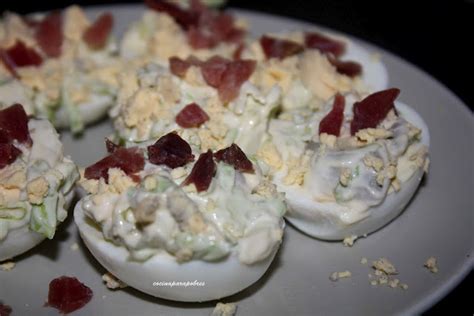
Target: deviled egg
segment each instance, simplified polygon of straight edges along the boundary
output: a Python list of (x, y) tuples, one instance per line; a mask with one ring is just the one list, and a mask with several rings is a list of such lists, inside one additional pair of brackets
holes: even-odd
[(56, 11), (46, 14), (39, 14), (23, 17), (13, 13), (5, 13), (0, 24), (0, 72), (3, 79), (0, 88), (16, 94), (11, 99), (21, 94), (22, 98), (13, 101), (33, 105), (33, 113), (38, 117), (47, 118), (58, 128), (68, 127), (75, 133), (83, 131), (85, 125), (103, 117), (114, 102), (117, 82), (117, 75), (120, 70), (120, 60), (115, 56), (117, 48), (111, 36), (113, 18), (110, 13), (104, 13), (92, 23), (78, 6), (71, 6), (62, 11)]
[(21, 105), (15, 104), (0, 111), (0, 261), (9, 259), (30, 249), (46, 238), (53, 239), (57, 225), (66, 218), (68, 208), (74, 193), (73, 187), (75, 182), (79, 177), (79, 173), (75, 165), (69, 158), (64, 156), (62, 145), (54, 128), (47, 120), (29, 118)]
[(284, 226), (283, 216), (286, 210), (283, 196), (277, 192), (274, 185), (262, 177), (257, 165), (251, 162), (236, 144), (213, 153), (210, 149), (197, 157), (184, 139), (172, 132), (162, 137), (154, 144), (149, 146), (146, 153), (137, 147), (125, 148), (109, 143), (110, 155), (84, 170), (80, 184), (89, 193), (77, 203), (75, 210), (75, 220), (83, 240), (96, 259), (113, 274), (127, 284), (139, 290), (154, 296), (179, 301), (204, 301), (216, 299), (236, 293), (256, 282), (267, 270), (281, 243)]
[(326, 34), (313, 31), (300, 32), (265, 34), (242, 50), (242, 58), (255, 59), (258, 63), (257, 69), (251, 79), (252, 83), (266, 91), (277, 85), (282, 89), (282, 110), (284, 111), (302, 107), (319, 108), (337, 93), (347, 93), (351, 91), (366, 93), (386, 89), (388, 82), (388, 78), (385, 66), (379, 59), (371, 57), (369, 52), (346, 38), (330, 36)]
[(365, 235), (379, 229), (400, 214), (415, 192), (428, 166), (429, 131), (426, 125), (418, 114), (409, 107), (395, 100), (399, 93), (399, 89), (389, 89), (363, 97), (355, 93), (343, 95), (339, 94), (329, 101), (321, 111), (313, 111), (306, 109), (284, 113), (277, 119), (271, 121), (267, 139), (260, 149), (258, 155), (265, 163), (279, 191), (284, 192), (289, 209), (286, 218), (299, 229), (312, 236), (323, 239), (338, 240), (348, 237)]

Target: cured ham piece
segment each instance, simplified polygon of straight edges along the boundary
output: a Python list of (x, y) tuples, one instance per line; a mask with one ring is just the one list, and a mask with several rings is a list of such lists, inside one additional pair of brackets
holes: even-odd
[(21, 41), (17, 40), (14, 46), (7, 49), (0, 49), (0, 59), (3, 63), (9, 72), (14, 76), (18, 78), (19, 76), (17, 72), (16, 73), (16, 68), (20, 67), (29, 66), (38, 66), (42, 64), (43, 60), (41, 56), (33, 49), (28, 47)]
[(265, 35), (260, 38), (260, 44), (267, 59), (273, 58), (277, 58), (282, 59), (295, 55), (303, 51), (304, 47), (298, 43), (288, 40), (275, 38)]
[(354, 103), (353, 110), (354, 115), (351, 124), (351, 135), (355, 135), (360, 130), (368, 128), (376, 128), (385, 118), (390, 111), (390, 110), (395, 109), (394, 104), (395, 99), (399, 96), (400, 90), (396, 88), (389, 89), (377, 92), (370, 95), (361, 101)]
[(15, 104), (11, 106), (0, 111), (0, 134), (2, 134), (1, 139), (6, 139), (5, 143), (8, 142), (13, 142), (13, 140), (29, 145), (33, 144), (32, 143), (28, 127), (28, 117), (22, 105), (18, 104)]
[(168, 14), (180, 25), (182, 29), (186, 31), (189, 44), (196, 49), (200, 49), (213, 48), (222, 42), (233, 43), (241, 43), (244, 37), (245, 31), (236, 27), (234, 19), (231, 15), (224, 13), (212, 10), (201, 4), (200, 1), (191, 1), (190, 8), (184, 8), (170, 1), (158, 0), (145, 0), (145, 2), (151, 9)]
[(49, 57), (55, 58), (61, 56), (61, 49), (63, 41), (62, 21), (62, 17), (60, 11), (56, 11), (49, 14), (35, 26), (35, 37), (38, 44), (44, 53)]
[(10, 315), (12, 312), (12, 308), (10, 306), (0, 303), (0, 316), (10, 316)]
[(21, 155), (21, 151), (12, 144), (10, 143), (0, 143), (0, 169), (2, 169), (7, 166), (13, 163), (17, 158), (17, 157)]
[(111, 13), (107, 12), (98, 17), (96, 21), (85, 31), (83, 35), (83, 39), (90, 49), (97, 50), (104, 48), (106, 44), (113, 27), (113, 17)]
[(190, 145), (184, 140), (176, 133), (172, 132), (158, 139), (156, 143), (152, 145), (147, 147), (148, 153), (149, 161), (154, 164), (159, 165), (163, 164), (173, 169), (184, 165), (194, 160), (194, 156), (191, 149)]
[(184, 128), (192, 128), (201, 126), (204, 123), (209, 120), (209, 116), (207, 114), (197, 103), (192, 103), (187, 105), (180, 111), (176, 117), (176, 123), (180, 126)]
[(222, 161), (228, 164), (233, 166), (237, 171), (244, 172), (253, 173), (254, 171), (253, 165), (252, 163), (238, 145), (232, 143), (232, 145), (224, 149), (218, 151), (213, 155), (217, 161)]
[(200, 61), (196, 57), (191, 57), (185, 60), (180, 59), (177, 57), (170, 57), (170, 69), (172, 73), (183, 78), (188, 70), (192, 65), (200, 67), (204, 79), (208, 85), (217, 89), (222, 102), (226, 103), (231, 101), (237, 97), (239, 93), (241, 85), (250, 78), (256, 67), (256, 62), (252, 60), (231, 60), (218, 56), (214, 56), (204, 62)]
[(134, 180), (138, 180), (135, 174), (140, 171), (143, 170), (145, 162), (142, 150), (137, 147), (125, 148), (122, 147), (117, 149), (111, 154), (85, 169), (84, 177), (88, 179), (97, 179), (103, 178), (108, 184), (108, 170), (112, 168), (119, 168)]
[(320, 33), (314, 32), (306, 32), (305, 35), (305, 46), (308, 48), (317, 49), (321, 52), (325, 54), (331, 54), (337, 58), (344, 54), (346, 49), (346, 44), (341, 41), (335, 40)]
[(159, 0), (145, 0), (145, 4), (150, 8), (159, 12), (167, 13), (169, 15), (184, 29), (186, 30), (193, 26), (197, 25), (199, 20), (200, 11), (193, 7), (189, 10), (182, 8), (176, 4), (169, 1)]
[(335, 58), (331, 56), (328, 56), (328, 59), (331, 64), (335, 67), (337, 72), (352, 78), (361, 75), (362, 71), (362, 67), (359, 63), (352, 61), (343, 61)]
[(202, 153), (199, 157), (190, 173), (186, 179), (184, 180), (183, 185), (194, 184), (198, 192), (206, 191), (209, 187), (215, 174), (217, 168), (216, 164), (213, 159), (213, 155), (211, 150), (209, 150), (205, 153)]
[(326, 133), (337, 137), (340, 135), (340, 131), (343, 121), (344, 117), (345, 97), (338, 93), (334, 98), (333, 107), (331, 111), (322, 119), (319, 125), (319, 134)]
[(227, 69), (231, 61), (225, 58), (218, 56), (214, 56), (209, 59), (203, 63), (202, 62), (201, 70), (203, 77), (207, 84), (215, 88), (218, 88), (222, 81), (223, 76)]
[(249, 79), (252, 74), (255, 70), (256, 66), (256, 62), (252, 60), (237, 60), (228, 64), (226, 70), (222, 76), (222, 80), (218, 88), (219, 97), (222, 102), (227, 103), (231, 101), (237, 97), (240, 91), (242, 84)]
[(70, 313), (79, 309), (86, 305), (93, 297), (93, 293), (91, 289), (82, 283), (75, 277), (62, 276), (52, 280), (49, 285), (48, 300), (46, 305), (57, 309), (60, 313), (65, 314)]

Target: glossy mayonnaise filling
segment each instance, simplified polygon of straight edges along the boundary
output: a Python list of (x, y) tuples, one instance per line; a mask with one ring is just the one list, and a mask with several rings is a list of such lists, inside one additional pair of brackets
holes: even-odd
[(209, 188), (205, 191), (198, 193), (193, 184), (186, 186), (179, 185), (189, 173), (193, 164), (172, 170), (147, 163), (144, 170), (140, 174), (140, 184), (135, 183), (119, 169), (109, 169), (109, 184), (102, 180), (82, 180), (81, 184), (89, 194), (81, 202), (84, 213), (102, 232), (104, 239), (126, 248), (130, 255), (131, 260), (143, 261), (165, 250), (181, 262), (192, 260), (216, 261), (224, 258), (232, 253), (236, 253), (241, 263), (250, 264), (263, 260), (271, 255), (281, 242), (284, 224), (283, 217), (286, 207), (282, 196), (276, 192), (275, 187), (258, 173), (248, 174), (235, 171), (233, 167), (221, 162)]

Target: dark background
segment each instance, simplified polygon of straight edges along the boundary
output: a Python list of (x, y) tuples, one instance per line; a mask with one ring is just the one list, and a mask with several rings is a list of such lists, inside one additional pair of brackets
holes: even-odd
[[(396, 54), (416, 65), (440, 81), (456, 94), (473, 110), (474, 106), (473, 89), (474, 54), (470, 46), (474, 46), (474, 0), (438, 1), (387, 1), (381, 0), (373, 2), (342, 0), (289, 0), (285, 1), (229, 0), (229, 6), (291, 17), (312, 22), (350, 34), (371, 42)], [(473, 272), (450, 294), (428, 311), (425, 315), (474, 315), (474, 306), (472, 301), (473, 285)], [(125, 3), (142, 1), (106, 0), (51, 0), (32, 2), (23, 0), (13, 1), (0, 0), (0, 11), (9, 10), (24, 13), (60, 8), (74, 3), (82, 5)], [(474, 135), (468, 135), (471, 139)]]

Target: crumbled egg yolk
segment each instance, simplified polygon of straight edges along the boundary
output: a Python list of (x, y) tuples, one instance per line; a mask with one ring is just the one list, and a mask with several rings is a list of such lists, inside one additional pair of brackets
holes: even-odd
[(30, 203), (35, 204), (41, 204), (43, 200), (44, 195), (45, 196), (49, 189), (49, 184), (46, 179), (42, 176), (39, 177), (34, 179), (27, 184), (26, 188), (28, 195), (28, 199)]
[(280, 153), (274, 144), (270, 141), (265, 141), (260, 148), (257, 153), (257, 157), (265, 163), (276, 170), (278, 170), (282, 168), (283, 167), (283, 163), (282, 158)]
[(316, 50), (306, 50), (299, 61), (299, 76), (306, 88), (310, 90), (314, 95), (324, 100), (327, 100), (334, 96), (337, 92), (346, 93), (352, 90), (353, 86), (353, 81), (348, 77), (337, 72), (334, 66), (332, 66), (326, 57)]

